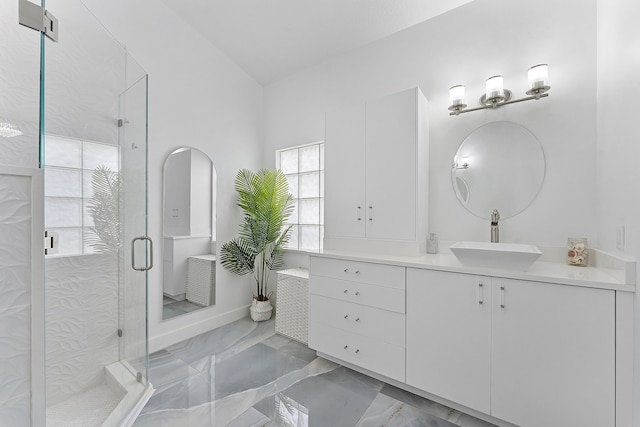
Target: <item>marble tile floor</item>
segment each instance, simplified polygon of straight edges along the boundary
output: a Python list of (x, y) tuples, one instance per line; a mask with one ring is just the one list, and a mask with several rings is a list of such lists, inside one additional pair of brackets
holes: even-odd
[(205, 308), (205, 306), (191, 302), (187, 300), (175, 300), (165, 295), (163, 298), (163, 321), (180, 315), (189, 313), (200, 309)]
[(220, 426), (243, 427), (263, 426), (312, 427), (370, 426), (487, 427), (491, 424), (391, 386), (316, 356), (315, 352), (306, 346), (274, 333), (274, 320), (257, 323), (246, 318), (179, 343), (150, 355), (150, 379), (156, 391), (135, 422), (133, 427), (201, 427)]

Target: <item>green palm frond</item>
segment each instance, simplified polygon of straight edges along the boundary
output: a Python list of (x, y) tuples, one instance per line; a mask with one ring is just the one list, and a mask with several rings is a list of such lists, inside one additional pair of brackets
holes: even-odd
[(255, 252), (253, 246), (245, 240), (241, 238), (237, 238), (224, 244), (221, 249), (221, 264), (230, 271), (236, 274), (242, 275), (252, 273), (254, 269)]
[(115, 253), (120, 249), (121, 241), (120, 197), (122, 186), (119, 172), (112, 171), (107, 167), (103, 166), (99, 166), (93, 171), (92, 178), (93, 197), (88, 203), (87, 212), (92, 217), (94, 224), (92, 227), (88, 227), (89, 231), (85, 236), (85, 241), (98, 253)]
[[(285, 225), (294, 208), (292, 198), (288, 191), (287, 179), (281, 171), (264, 169), (254, 172), (243, 168), (238, 173), (234, 182), (235, 189), (238, 194), (238, 200), (237, 204), (243, 211), (244, 216), (239, 231), (239, 237), (233, 241), (226, 244), (221, 248), (221, 263), (230, 271), (236, 274), (244, 274), (253, 273), (256, 281), (259, 297), (265, 297), (269, 271), (282, 268), (284, 264), (283, 251), (288, 240), (291, 227)], [(241, 251), (239, 241), (244, 245)], [(249, 265), (252, 269), (248, 272)]]
[(271, 257), (267, 261), (267, 265), (270, 270), (279, 270), (284, 268), (284, 251), (281, 249), (285, 248), (287, 243), (288, 243), (292, 226), (287, 226), (282, 232), (278, 240), (274, 244), (274, 248), (283, 248), (273, 251)]

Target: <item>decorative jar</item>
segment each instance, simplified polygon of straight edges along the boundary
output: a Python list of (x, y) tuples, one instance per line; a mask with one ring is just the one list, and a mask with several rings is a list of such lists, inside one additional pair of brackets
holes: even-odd
[(582, 237), (570, 237), (567, 241), (567, 262), (569, 265), (580, 266), (588, 266), (588, 259), (589, 251), (587, 239)]

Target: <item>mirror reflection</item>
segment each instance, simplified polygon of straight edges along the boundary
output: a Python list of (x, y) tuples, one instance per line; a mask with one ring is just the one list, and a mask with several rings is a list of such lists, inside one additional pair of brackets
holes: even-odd
[(195, 148), (183, 147), (172, 152), (165, 161), (163, 172), (163, 318), (168, 319), (195, 311), (215, 304), (216, 262), (215, 252), (216, 242), (215, 228), (216, 182), (216, 173), (212, 162), (206, 154)]
[(502, 218), (511, 217), (521, 212), (531, 204), (539, 192), (543, 182), (545, 170), (545, 159), (541, 144), (533, 134), (523, 126), (509, 122), (492, 122), (480, 127), (472, 132), (460, 145), (454, 158), (452, 169), (452, 182), (457, 198), (464, 207), (475, 215), (484, 219), (489, 219), (492, 211), (497, 208)]

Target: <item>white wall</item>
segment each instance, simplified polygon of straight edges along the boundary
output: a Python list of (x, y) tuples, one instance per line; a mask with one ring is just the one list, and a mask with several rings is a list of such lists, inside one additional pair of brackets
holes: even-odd
[[(264, 162), (268, 167), (274, 164), (274, 150), (289, 146), (324, 139), (324, 112), (331, 107), (363, 100), (419, 85), (430, 102), (430, 158), (429, 230), (444, 240), (489, 240), (489, 222), (469, 214), (456, 199), (450, 182), (450, 165), (459, 144), (475, 128), (490, 121), (507, 120), (524, 125), (540, 140), (546, 156), (547, 166), (545, 181), (538, 197), (526, 211), (512, 218), (501, 221), (501, 240), (508, 242), (530, 242), (543, 245), (562, 246), (570, 235), (586, 236), (597, 246), (595, 183), (596, 146), (595, 105), (596, 61), (595, 0), (532, 1), (476, 0), (448, 13), (299, 73), (265, 88), (266, 140)], [(506, 86), (522, 97), (527, 87), (527, 68), (538, 63), (550, 63), (551, 96), (541, 101), (515, 104), (497, 110), (476, 112), (453, 117), (448, 116), (448, 88), (456, 84), (466, 85), (470, 105), (483, 93), (485, 78), (495, 74), (504, 74)]]
[[(624, 253), (640, 261), (640, 202), (639, 195), (640, 171), (637, 163), (640, 156), (640, 140), (636, 123), (640, 116), (640, 105), (637, 101), (640, 97), (640, 33), (637, 28), (640, 17), (640, 3), (626, 0), (598, 0), (598, 189), (599, 241), (602, 248), (615, 253)], [(640, 310), (640, 293), (635, 293), (635, 342), (634, 361), (640, 361)], [(640, 426), (640, 369), (636, 366), (634, 378), (634, 426)], [(626, 232), (625, 247), (619, 251), (616, 244), (616, 229), (617, 225), (624, 225)], [(635, 282), (640, 283), (640, 275)]]
[[(162, 167), (164, 160), (176, 147), (187, 146), (198, 148), (211, 158), (217, 172), (217, 234), (219, 243), (231, 240), (236, 234), (240, 218), (232, 183), (239, 168), (257, 168), (261, 164), (263, 89), (218, 50), (161, 3), (150, 0), (126, 1), (83, 0), (84, 2), (149, 74), (149, 234), (159, 247), (162, 243)], [(247, 314), (250, 301), (250, 278), (234, 276), (222, 268), (217, 269), (217, 293), (215, 306), (162, 322), (162, 279), (161, 262), (150, 271), (149, 293), (150, 349), (154, 351)], [(156, 262), (163, 257), (159, 251)]]

